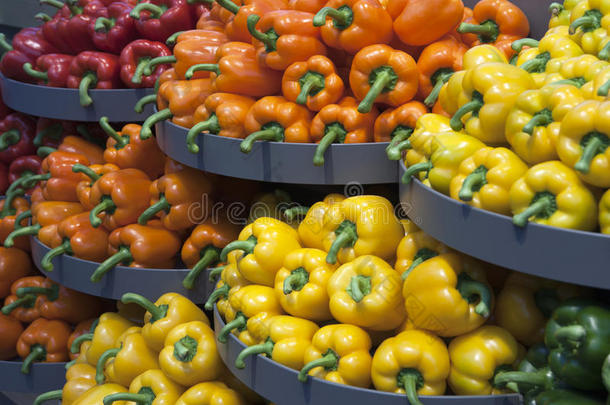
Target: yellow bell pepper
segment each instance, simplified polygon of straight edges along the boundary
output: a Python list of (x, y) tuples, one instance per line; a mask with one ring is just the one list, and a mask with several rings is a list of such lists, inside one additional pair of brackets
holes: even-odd
[[(439, 102), (444, 111), (451, 116), (459, 109), (461, 105), (465, 104), (470, 101), (469, 95), (465, 93), (463, 86), (463, 80), (467, 70), (462, 70), (453, 74), (447, 82), (441, 89), (439, 93)], [(490, 55), (486, 51), (483, 55)], [(490, 63), (489, 61), (485, 61), (482, 63)]]
[(275, 361), (292, 369), (299, 370), (304, 366), (304, 356), (306, 349), (310, 346), (312, 338), (319, 328), (315, 323), (307, 320), (285, 315), (281, 315), (268, 318), (259, 324), (251, 324), (250, 335), (256, 339), (257, 343), (242, 350), (235, 361), (235, 366), (240, 369), (246, 368), (244, 360), (249, 356), (254, 355), (263, 354)]
[[(610, 68), (606, 68), (598, 73), (594, 79), (590, 89), (590, 93), (586, 94), (587, 98), (596, 100), (601, 101), (605, 101), (608, 96), (610, 89)], [(608, 40), (610, 44), (610, 36)]]
[(168, 293), (164, 294), (154, 303), (140, 295), (132, 293), (127, 293), (122, 296), (121, 301), (125, 303), (135, 303), (146, 309), (147, 311), (144, 317), (144, 325), (142, 329), (142, 335), (149, 347), (158, 352), (163, 348), (165, 339), (171, 329), (180, 324), (193, 321), (200, 321), (210, 325), (209, 321), (204, 312), (200, 309), (191, 301), (182, 295), (175, 293)]
[(560, 26), (570, 26), (570, 18), (572, 9), (583, 0), (564, 0), (563, 4), (559, 3), (552, 3), (549, 8), (549, 9), (552, 14), (552, 16), (549, 22), (549, 28), (552, 28)]
[(404, 320), (406, 316), (401, 291), (402, 280), (400, 274), (384, 261), (376, 256), (368, 255), (359, 257), (353, 261), (343, 265), (336, 270), (328, 282), (328, 290), (330, 311), (335, 319), (343, 323), (356, 325), (374, 330), (392, 330), (399, 326)]
[(317, 202), (312, 206), (308, 210), (305, 217), (301, 222), (298, 228), (298, 233), (304, 247), (319, 249), (324, 251), (324, 246), (323, 241), (320, 237), (321, 230), (325, 227), (325, 223), (327, 222), (326, 215), (331, 206), (345, 200), (345, 196), (338, 194), (329, 194), (322, 200), (324, 201)]
[(555, 64), (548, 63), (547, 71), (547, 75), (545, 79), (545, 84), (569, 84), (581, 88), (584, 95), (588, 98), (592, 98), (595, 78), (603, 71), (609, 67), (609, 63), (605, 61), (601, 61), (592, 55), (585, 54), (580, 56), (575, 57), (560, 61)]
[(164, 374), (179, 384), (189, 386), (208, 381), (216, 380), (222, 372), (222, 361), (218, 353), (214, 331), (206, 324), (199, 321), (193, 321), (178, 325), (171, 330), (165, 340), (165, 346), (159, 354), (158, 358), (160, 367)]
[(236, 250), (243, 251), (237, 253), (236, 260), (239, 272), (250, 282), (272, 287), (274, 283), (275, 275), (280, 268), (286, 255), (292, 251), (301, 248), (296, 230), (285, 223), (270, 217), (260, 217), (242, 230), (237, 241), (229, 243), (222, 251), (220, 256), (222, 261), (226, 261), (229, 253)]
[(562, 162), (576, 170), (581, 178), (587, 183), (597, 187), (610, 188), (610, 117), (610, 102), (600, 102), (591, 100), (582, 103), (567, 113), (562, 122), (560, 134), (557, 143), (557, 152)]
[(557, 155), (555, 147), (559, 133), (562, 119), (572, 109), (583, 102), (585, 98), (580, 89), (571, 85), (559, 85), (553, 84), (545, 86), (540, 89), (526, 91), (519, 96), (507, 119), (506, 128), (506, 137), (514, 152), (522, 159), (529, 164), (535, 164), (550, 160), (557, 160)]
[(313, 337), (311, 344), (307, 349), (304, 357), (305, 365), (300, 371), (298, 377), (299, 381), (306, 382), (309, 375), (331, 382), (365, 388), (369, 387), (371, 383), (371, 369), (372, 357), (370, 353), (372, 342), (367, 332), (357, 326), (344, 324), (332, 324), (320, 328)]
[(507, 330), (520, 342), (528, 346), (538, 343), (543, 342), (546, 322), (557, 305), (566, 299), (582, 295), (584, 290), (576, 285), (562, 283), (515, 272), (510, 274), (506, 280), (503, 288), (497, 297), (495, 313), (495, 321), (497, 325)]
[[(104, 400), (106, 396), (127, 392), (127, 388), (117, 384), (111, 383), (107, 383), (109, 384), (96, 385), (81, 395), (72, 405), (107, 405)], [(115, 405), (127, 405), (127, 403), (122, 401), (120, 402), (116, 402)]]
[(66, 382), (63, 389), (47, 392), (40, 395), (34, 400), (33, 405), (39, 405), (47, 401), (54, 400), (61, 400), (62, 405), (71, 405), (82, 395), (87, 391), (96, 385), (95, 376), (95, 368), (88, 364), (84, 363), (76, 364), (69, 368), (66, 373)]
[(600, 229), (601, 233), (606, 234), (610, 234), (610, 189), (603, 194), (603, 195), (599, 203), (599, 221)]
[(601, 48), (600, 44), (608, 35), (607, 29), (609, 22), (608, 14), (610, 13), (610, 8), (605, 0), (584, 0), (575, 5), (571, 11), (569, 31), (571, 38), (580, 45), (585, 53), (597, 55)]
[(228, 335), (233, 331), (240, 332), (239, 337), (242, 341), (248, 345), (253, 344), (254, 340), (249, 335), (247, 328), (249, 323), (255, 323), (260, 322), (268, 317), (279, 315), (284, 313), (273, 288), (259, 285), (248, 285), (235, 290), (230, 291), (228, 299), (229, 305), (225, 313), (226, 324), (218, 335), (218, 341), (222, 343), (226, 343)]
[(449, 374), (450, 365), (447, 347), (441, 339), (431, 333), (419, 330), (411, 330), (400, 333), (395, 337), (386, 340), (378, 347), (373, 358), (371, 375), (373, 383), (377, 390), (397, 393), (406, 395), (411, 405), (423, 405), (417, 395), (443, 395), (446, 388), (446, 380)]
[(524, 91), (535, 87), (532, 77), (524, 70), (509, 64), (499, 63), (488, 63), (472, 68), (466, 72), (462, 81), (463, 88), (470, 100), (466, 103), (461, 103), (460, 107), (453, 115), (450, 121), (453, 130), (458, 131), (465, 127), (467, 133), (488, 144), (502, 144), (506, 142), (505, 133), (505, 127), (506, 119), (518, 95)]
[(213, 382), (206, 382), (195, 385), (187, 390), (177, 401), (174, 405), (246, 405), (246, 403), (242, 397), (235, 391), (229, 388), (222, 382), (215, 381)]
[[(236, 262), (230, 262), (222, 270), (220, 279), (217, 284), (215, 290), (210, 295), (205, 304), (205, 309), (211, 311), (215, 303), (220, 300), (226, 300), (228, 296), (229, 292), (232, 288), (239, 287), (251, 284), (249, 281), (244, 278), (238, 270)], [(220, 311), (221, 304), (218, 305)], [(224, 316), (223, 312), (220, 314)]]
[(493, 45), (483, 44), (471, 48), (465, 52), (462, 58), (462, 64), (464, 71), (485, 63), (508, 63), (505, 54)]
[(440, 336), (447, 337), (457, 336), (471, 331), (482, 325), (490, 315), (492, 309), (493, 299), (492, 291), (487, 283), (484, 270), (476, 267), (465, 268), (464, 264), (459, 255), (452, 253), (448, 253), (431, 258), (413, 269), (405, 279), (403, 285), (403, 295), (408, 316), (417, 328), (432, 331)]
[(395, 270), (405, 279), (412, 269), (427, 260), (440, 254), (447, 253), (452, 250), (412, 224), (410, 228), (399, 244), (396, 255)]
[(496, 388), (491, 384), (496, 373), (502, 370), (511, 370), (518, 356), (518, 344), (514, 337), (506, 330), (497, 326), (484, 326), (478, 329), (453, 339), (449, 345), (449, 354), (451, 362), (451, 368), (448, 379), (449, 386), (456, 395), (487, 395), (504, 393), (504, 391)]
[(428, 161), (423, 161), (419, 163), (408, 166), (402, 178), (402, 183), (408, 183), (414, 174), (421, 172), (425, 172), (432, 188), (444, 194), (448, 195), (450, 191), (450, 184), (453, 177), (458, 173), (459, 167), (463, 160), (485, 146), (480, 140), (469, 135), (459, 132), (443, 132), (435, 136), (431, 143), (431, 148), (432, 152)]
[(319, 238), (323, 241), (324, 250), (328, 252), (326, 259), (327, 263), (334, 264), (338, 261), (342, 263), (347, 263), (360, 256), (367, 255), (375, 255), (387, 260), (393, 260), (396, 248), (404, 233), (402, 226), (395, 215), (393, 206), (386, 198), (374, 195), (363, 195), (348, 198), (336, 204), (331, 205), (326, 215), (324, 224), (319, 233)]
[(140, 327), (132, 327), (125, 332), (117, 341), (114, 348), (110, 349), (103, 353), (98, 362), (97, 367), (96, 380), (98, 384), (102, 384), (104, 380), (125, 386), (129, 386), (135, 377), (148, 370), (158, 368), (158, 356), (157, 352), (148, 347), (145, 340), (142, 335)]
[(81, 343), (79, 352), (77, 358), (66, 364), (66, 369), (68, 369), (73, 365), (78, 364), (82, 364), (84, 363), (89, 364), (87, 360), (87, 352), (89, 349), (91, 345), (91, 341), (85, 341)]
[(119, 401), (131, 401), (139, 404), (156, 405), (174, 405), (179, 398), (184, 393), (184, 388), (164, 375), (162, 371), (158, 369), (153, 369), (145, 372), (134, 379), (129, 388), (129, 392), (124, 392), (112, 394), (105, 397), (103, 401), (104, 405), (109, 405)]
[(510, 214), (509, 190), (513, 183), (527, 171), (528, 167), (515, 153), (508, 149), (503, 147), (494, 148), (486, 147), (477, 151), (460, 164), (458, 173), (450, 182), (450, 196), (469, 205), (482, 209), (506, 215)]
[(511, 210), (513, 214), (513, 223), (518, 226), (525, 226), (530, 221), (546, 225), (565, 228), (585, 230), (594, 230), (597, 225), (597, 207), (595, 199), (591, 192), (579, 179), (575, 171), (558, 161), (549, 161), (531, 167), (524, 176), (515, 182), (510, 190)]

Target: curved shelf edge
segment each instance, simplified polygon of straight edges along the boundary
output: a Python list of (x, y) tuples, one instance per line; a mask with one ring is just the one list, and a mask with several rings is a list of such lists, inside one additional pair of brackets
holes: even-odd
[(131, 292), (140, 294), (154, 301), (161, 295), (168, 292), (174, 292), (182, 294), (198, 304), (204, 303), (215, 286), (208, 281), (208, 272), (202, 272), (194, 289), (188, 290), (183, 287), (182, 282), (188, 273), (188, 269), (152, 269), (118, 266), (108, 272), (100, 282), (94, 283), (88, 280), (99, 264), (94, 262), (80, 259), (64, 254), (53, 259), (54, 270), (49, 272), (42, 270), (40, 264), (42, 258), (50, 249), (34, 237), (31, 237), (32, 258), (34, 262), (44, 275), (56, 282), (66, 287), (92, 295), (112, 299), (120, 299), (124, 293)]
[(0, 380), (0, 391), (10, 392), (31, 393), (40, 393), (57, 389), (61, 389), (65, 383), (65, 362), (57, 363), (33, 363), (29, 374), (23, 374), (20, 370), (22, 365), (22, 361), (0, 361), (0, 375), (3, 377)]
[(173, 159), (191, 167), (221, 175), (252, 180), (282, 183), (343, 185), (355, 182), (362, 184), (372, 184), (393, 183), (397, 181), (397, 162), (388, 160), (385, 151), (388, 143), (332, 144), (325, 155), (325, 165), (320, 167), (314, 166), (312, 161), (317, 144), (310, 143), (306, 144), (275, 142), (255, 142), (252, 152), (245, 154), (240, 151), (241, 140), (209, 134), (199, 134), (197, 141), (200, 151), (196, 154), (189, 152), (186, 147), (186, 135), (189, 130), (166, 121), (156, 124), (156, 139), (161, 149)]
[[(514, 226), (510, 217), (475, 208), (450, 198), (424, 185), (417, 179), (407, 185), (400, 183), (400, 199), (403, 211), (422, 229), (433, 237), (456, 250), (494, 264), (521, 272), (550, 279), (597, 288), (610, 289), (610, 236), (598, 233), (565, 229), (530, 223), (523, 228)], [(406, 168), (400, 163), (400, 178)]]
[(56, 88), (25, 83), (4, 77), (0, 73), (0, 84), (2, 88), (2, 96), (6, 105), (14, 110), (35, 116), (74, 121), (98, 121), (103, 116), (107, 116), (111, 122), (131, 122), (144, 121), (148, 115), (153, 114), (153, 104), (147, 105), (141, 114), (135, 112), (133, 108), (139, 99), (154, 92), (152, 88), (138, 89), (90, 90), (89, 94), (93, 101), (92, 105), (85, 108), (80, 105), (79, 100), (78, 89)]
[[(335, 405), (339, 402), (355, 405), (404, 405), (407, 401), (404, 395), (354, 387), (333, 383), (310, 377), (306, 383), (299, 382), (297, 378), (298, 373), (291, 369), (262, 356), (250, 357), (246, 360), (246, 367), (241, 370), (236, 368), (234, 363), (238, 355), (246, 346), (231, 333), (226, 344), (217, 343), (218, 350), (223, 361), (233, 374), (247, 386), (262, 396), (275, 403), (297, 405)], [(426, 405), (520, 405), (520, 396), (516, 394), (510, 395), (484, 396), (420, 396), (421, 401)], [(215, 332), (217, 335), (225, 324), (215, 306), (214, 315)]]

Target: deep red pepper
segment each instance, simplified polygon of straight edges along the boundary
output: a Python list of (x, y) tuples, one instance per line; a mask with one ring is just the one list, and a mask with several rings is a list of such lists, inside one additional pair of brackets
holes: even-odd
[(27, 175), (42, 174), (41, 163), (42, 163), (42, 159), (36, 155), (25, 155), (19, 157), (12, 162), (9, 167), (9, 171), (8, 178), (10, 183), (12, 183), (18, 179), (22, 177)]
[(157, 64), (152, 74), (143, 77), (142, 73), (149, 61), (155, 58), (172, 55), (172, 51), (167, 46), (160, 42), (140, 39), (132, 42), (124, 48), (120, 55), (121, 73), (121, 79), (126, 86), (132, 88), (150, 88), (154, 87), (156, 80), (163, 72), (170, 67), (166, 64)]
[(92, 100), (88, 93), (88, 88), (105, 89), (120, 88), (120, 69), (119, 58), (115, 55), (103, 52), (89, 51), (84, 51), (75, 57), (72, 62), (70, 68), (70, 73), (67, 80), (67, 88), (79, 88), (80, 102), (84, 108), (92, 104)]
[(5, 77), (27, 83), (33, 83), (36, 81), (23, 70), (23, 65), (26, 63), (34, 63), (31, 59), (19, 51), (14, 50), (10, 50), (3, 55), (0, 61), (0, 71)]
[(28, 116), (21, 113), (11, 113), (4, 120), (0, 121), (0, 160), (8, 164), (18, 157), (26, 155), (31, 155), (35, 153), (35, 148), (33, 144), (33, 139), (35, 135), (36, 122)]
[(25, 63), (23, 66), (23, 71), (34, 79), (38, 81), (38, 84), (45, 85), (52, 87), (66, 87), (66, 83), (69, 72), (69, 67), (72, 61), (73, 56), (65, 54), (54, 53), (43, 55), (37, 58), (34, 69), (31, 63)]
[(8, 174), (8, 169), (6, 165), (4, 163), (0, 162), (0, 194), (4, 195), (9, 185)]
[(6, 116), (12, 112), (12, 110), (4, 103), (2, 95), (2, 90), (0, 85), (0, 120), (4, 119)]
[(36, 60), (39, 56), (50, 53), (56, 53), (57, 49), (47, 41), (43, 35), (41, 27), (29, 27), (21, 29), (13, 38), (12, 43), (12, 49), (19, 51), (32, 60)]
[(47, 146), (54, 148), (58, 148), (65, 136), (78, 133), (76, 129), (77, 125), (76, 123), (69, 121), (57, 120), (41, 117), (37, 119), (36, 130), (36, 134), (33, 140), (34, 147)]
[(187, 0), (146, 0), (141, 2), (134, 8), (130, 14), (132, 18), (136, 19), (136, 28), (140, 35), (145, 38), (165, 43), (168, 37), (177, 32), (191, 29), (195, 26), (196, 18), (193, 8), (187, 2)]
[(96, 19), (94, 23), (90, 25), (92, 40), (96, 47), (100, 50), (111, 53), (120, 54), (122, 49), (129, 43), (136, 38), (136, 32), (134, 20), (128, 15), (134, 6), (123, 2), (115, 2), (107, 6), (105, 15)]

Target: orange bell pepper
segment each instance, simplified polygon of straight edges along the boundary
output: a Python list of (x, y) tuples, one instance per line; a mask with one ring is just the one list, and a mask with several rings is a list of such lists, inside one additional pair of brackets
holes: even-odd
[(249, 153), (253, 147), (253, 143), (258, 140), (262, 140), (279, 142), (283, 141), (287, 142), (302, 143), (311, 142), (310, 132), (309, 128), (311, 120), (311, 115), (307, 108), (287, 100), (283, 97), (277, 96), (269, 96), (260, 99), (254, 103), (247, 115), (244, 124), (246, 131), (249, 135), (242, 142), (240, 146), (241, 151), (245, 153)]
[(327, 0), (289, 0), (287, 9), (293, 10), (302, 11), (315, 14), (326, 4)]
[[(24, 198), (20, 197), (16, 194), (9, 194), (6, 198), (0, 201), (0, 243), (3, 244), (9, 234), (13, 232), (17, 228), (28, 225), (26, 218), (31, 216), (30, 203)], [(22, 236), (13, 240), (13, 244), (10, 246), (29, 252), (30, 248), (29, 238)]]
[[(104, 163), (103, 153), (103, 149), (96, 144), (87, 140), (82, 137), (69, 135), (63, 138), (62, 142), (56, 150), (48, 147), (43, 147), (39, 148), (38, 153), (48, 155), (48, 153), (56, 151), (74, 153), (80, 154), (86, 157), (90, 164), (100, 164)], [(77, 131), (85, 135), (87, 134), (87, 129), (82, 126), (77, 126)]]
[(355, 54), (363, 47), (376, 44), (388, 44), (393, 37), (392, 20), (385, 8), (376, 0), (329, 0), (325, 7), (318, 11), (313, 20), (314, 26), (320, 26), (322, 39), (330, 47), (344, 50), (351, 54)]
[(390, 142), (386, 150), (389, 159), (398, 161), (401, 157), (402, 151), (410, 147), (409, 138), (415, 127), (417, 120), (423, 115), (427, 113), (426, 107), (419, 101), (410, 101), (394, 109), (387, 109), (376, 119), (374, 127), (374, 142)]
[(74, 360), (79, 357), (79, 353), (72, 353), (71, 350), (72, 343), (80, 336), (90, 333), (92, 327), (98, 318), (92, 318), (81, 321), (77, 324), (71, 334), (69, 338), (67, 343), (67, 347), (70, 359), (70, 360)]
[(24, 331), (22, 324), (13, 317), (0, 314), (0, 330), (2, 330), (2, 340), (0, 340), (0, 360), (10, 360), (17, 356), (16, 346), (19, 337)]
[[(205, 38), (195, 38), (179, 41), (176, 45), (173, 50), (176, 60), (174, 67), (176, 74), (180, 79), (184, 79), (186, 73), (191, 66), (203, 63), (214, 63), (216, 52), (220, 46), (228, 41), (227, 36), (223, 33), (212, 31), (205, 31)], [(209, 72), (202, 71), (196, 73), (194, 78), (199, 79), (209, 77)]]
[(199, 153), (199, 147), (196, 143), (196, 137), (204, 131), (216, 135), (234, 138), (244, 138), (247, 134), (244, 128), (244, 121), (249, 110), (254, 103), (252, 98), (230, 93), (214, 93), (208, 97), (204, 103), (198, 107), (194, 114), (194, 121), (197, 122), (189, 131), (186, 138), (187, 149), (192, 153)]
[(91, 225), (98, 227), (103, 223), (106, 229), (111, 230), (136, 222), (137, 218), (147, 209), (150, 198), (150, 181), (145, 173), (137, 169), (124, 169), (108, 173), (100, 177), (91, 188), (90, 203), (95, 205), (90, 214)]
[(375, 102), (396, 106), (401, 105), (409, 101), (415, 96), (418, 86), (418, 73), (417, 66), (414, 60), (409, 54), (394, 49), (386, 45), (372, 45), (364, 48), (355, 55), (349, 77), (350, 86), (356, 98), (362, 100), (358, 107), (358, 111), (365, 113), (371, 110)]
[(457, 40), (452, 36), (446, 36), (440, 40), (429, 45), (423, 50), (417, 62), (417, 66), (419, 73), (419, 82), (418, 95), (423, 99), (426, 106), (431, 107), (436, 103), (439, 94), (442, 87), (449, 79), (453, 73), (462, 70), (462, 58), (468, 47), (461, 42)]
[(173, 268), (175, 264), (175, 257), (181, 246), (181, 241), (177, 234), (162, 227), (159, 221), (151, 221), (146, 225), (133, 224), (114, 230), (109, 236), (109, 251), (112, 255), (100, 265), (90, 277), (92, 282), (99, 282), (108, 271), (120, 264), (131, 267), (150, 268)]
[(17, 279), (11, 286), (10, 295), (8, 295), (4, 301), (4, 305), (1, 310), (2, 314), (9, 315), (22, 322), (26, 323), (30, 323), (41, 317), (40, 308), (35, 305), (36, 301), (36, 295), (32, 295), (25, 297), (17, 297), (17, 290), (26, 287), (37, 287), (42, 286), (45, 278), (41, 276), (30, 276)]
[(110, 172), (119, 170), (119, 167), (113, 164), (96, 165), (86, 166), (79, 164), (75, 164), (72, 168), (73, 173), (74, 172), (82, 173), (83, 180), (78, 183), (76, 189), (77, 196), (84, 209), (89, 210), (93, 209), (95, 205), (90, 202), (91, 188), (98, 179), (103, 175)]
[(34, 270), (31, 262), (30, 255), (20, 249), (0, 247), (0, 299), (3, 299), (10, 294), (10, 289), (12, 284), (19, 279), (33, 274)]
[(292, 10), (278, 10), (265, 13), (262, 18), (255, 14), (250, 15), (247, 20), (247, 26), (254, 40), (260, 62), (272, 69), (284, 71), (292, 63), (305, 60), (314, 55), (326, 55), (326, 48), (320, 39), (320, 29), (313, 25), (314, 14)]
[(234, 3), (230, 0), (220, 0), (216, 2), (235, 16), (226, 21), (225, 31), (229, 39), (233, 41), (252, 42), (252, 37), (248, 29), (247, 20), (250, 15), (264, 15), (269, 12), (277, 10), (283, 10), (287, 9), (287, 4), (285, 0), (247, 0), (244, 5)]
[(282, 78), (282, 93), (287, 100), (306, 105), (311, 111), (319, 111), (327, 105), (337, 103), (343, 97), (344, 91), (344, 84), (342, 79), (337, 73), (334, 63), (327, 57), (320, 55), (311, 56), (307, 61), (301, 61), (293, 63), (286, 69)]
[(313, 164), (317, 166), (323, 165), (325, 160), (323, 156), (332, 143), (364, 143), (373, 141), (373, 127), (378, 114), (377, 110), (373, 108), (370, 112), (364, 113), (359, 113), (357, 101), (352, 97), (344, 97), (339, 104), (330, 104), (323, 108), (313, 119), (311, 125), (311, 134), (312, 140), (318, 143), (313, 159)]
[(133, 168), (141, 170), (147, 174), (151, 180), (159, 177), (163, 172), (164, 158), (164, 154), (159, 148), (155, 139), (150, 139), (144, 140), (140, 138), (141, 126), (136, 124), (128, 124), (124, 126), (121, 131), (117, 132), (109, 125), (107, 117), (102, 117), (99, 122), (101, 127), (106, 133), (108, 137), (104, 154), (104, 158), (107, 163), (115, 164), (121, 169)]
[[(451, 35), (468, 46), (469, 48), (473, 47), (478, 38), (476, 34), (466, 33), (460, 33), (456, 30), (459, 26), (448, 34)], [(463, 17), (461, 23), (475, 24), (479, 23), (474, 19), (474, 14), (472, 9), (468, 7), (464, 7)]]
[(387, 8), (390, 15), (393, 21), (394, 32), (399, 39), (406, 44), (416, 46), (427, 45), (441, 38), (455, 28), (460, 22), (462, 18), (464, 6), (461, 0), (389, 0)]
[(90, 165), (89, 160), (82, 154), (71, 152), (56, 151), (48, 155), (42, 162), (41, 168), (44, 174), (40, 175), (48, 178), (42, 185), (43, 196), (47, 200), (74, 202), (78, 201), (76, 190), (77, 185), (82, 179), (80, 174), (72, 172), (72, 165), (79, 163), (85, 165)]
[(207, 216), (213, 203), (209, 196), (212, 189), (211, 181), (206, 177), (205, 173), (194, 169), (188, 168), (177, 173), (165, 175), (150, 184), (150, 206), (138, 217), (138, 224), (145, 225), (149, 220), (158, 215), (164, 227), (170, 230), (177, 231), (185, 230), (195, 225), (197, 221), (192, 211), (197, 203), (201, 212), (201, 217)]
[(67, 347), (67, 341), (71, 332), (70, 326), (65, 322), (57, 320), (47, 320), (43, 318), (39, 318), (29, 325), (27, 329), (22, 333), (17, 343), (17, 351), (20, 357), (24, 358), (21, 372), (25, 374), (29, 374), (32, 363), (37, 361), (50, 362), (63, 362), (69, 359)]

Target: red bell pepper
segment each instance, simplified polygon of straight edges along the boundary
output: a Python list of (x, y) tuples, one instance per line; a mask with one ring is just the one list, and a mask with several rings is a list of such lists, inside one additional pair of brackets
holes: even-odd
[(2, 35), (2, 48), (9, 48), (20, 52), (30, 59), (33, 60), (44, 54), (57, 52), (57, 49), (46, 40), (40, 27), (30, 27), (22, 29), (13, 37), (12, 44), (8, 44)]
[(34, 79), (38, 81), (38, 84), (45, 85), (52, 87), (66, 87), (67, 78), (69, 74), (69, 68), (74, 56), (69, 55), (54, 53), (40, 56), (36, 59), (35, 70), (31, 63), (24, 63), (23, 70)]
[(84, 51), (75, 57), (72, 62), (70, 68), (70, 75), (68, 76), (67, 85), (70, 88), (79, 88), (80, 103), (84, 108), (92, 104), (92, 100), (88, 93), (88, 89), (92, 87), (99, 89), (110, 89), (120, 87), (120, 69), (119, 58), (115, 55), (103, 52), (89, 51)]
[(9, 185), (8, 174), (8, 170), (7, 166), (3, 163), (0, 162), (0, 194), (4, 195)]
[[(30, 176), (38, 174), (42, 174), (41, 164), (43, 159), (35, 155), (25, 155), (17, 158), (10, 164), (9, 168), (8, 179), (10, 183), (12, 183), (21, 178), (26, 176)], [(33, 190), (33, 187), (25, 191), (29, 196)]]
[(8, 115), (13, 111), (4, 103), (2, 95), (2, 90), (0, 86), (0, 120), (2, 120)]
[(42, 117), (37, 119), (36, 130), (36, 135), (33, 141), (35, 147), (46, 146), (56, 148), (60, 145), (64, 137), (68, 135), (77, 133), (76, 129), (77, 125), (75, 123), (68, 121), (61, 121)]
[(0, 161), (9, 164), (15, 159), (20, 156), (35, 154), (36, 150), (33, 144), (33, 140), (35, 133), (36, 123), (28, 116), (21, 113), (11, 113), (4, 120), (0, 121)]
[(121, 73), (121, 79), (126, 86), (132, 88), (153, 88), (157, 79), (170, 66), (162, 64), (156, 66), (153, 72), (149, 75), (142, 77), (143, 70), (153, 58), (170, 56), (173, 54), (166, 45), (160, 42), (140, 39), (132, 42), (124, 48), (120, 55)]
[(195, 15), (193, 10), (186, 0), (145, 0), (134, 7), (130, 14), (132, 18), (136, 19), (136, 28), (139, 34), (144, 38), (161, 42), (165, 42), (175, 32), (192, 29), (196, 21)]
[(27, 83), (33, 83), (36, 81), (23, 70), (23, 65), (26, 63), (33, 63), (33, 61), (25, 55), (19, 51), (14, 50), (10, 50), (5, 53), (0, 61), (0, 71), (5, 77)]
[(100, 50), (111, 53), (120, 54), (122, 49), (129, 43), (136, 38), (136, 32), (134, 20), (129, 15), (133, 7), (132, 5), (122, 2), (114, 2), (106, 7), (105, 15), (97, 18), (94, 23), (90, 25), (92, 40), (96, 47)]

